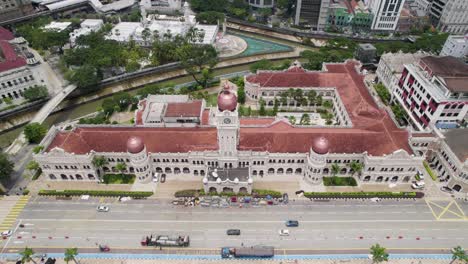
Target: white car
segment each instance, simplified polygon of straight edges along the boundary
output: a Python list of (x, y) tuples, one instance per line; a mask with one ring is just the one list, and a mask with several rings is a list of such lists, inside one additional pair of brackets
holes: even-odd
[(155, 173), (153, 176), (152, 182), (153, 181), (154, 182), (158, 182), (159, 180), (159, 173)]
[(414, 183), (413, 182), (412, 187), (414, 189), (422, 189), (426, 186), (425, 185), (424, 181), (418, 181)]
[(13, 233), (13, 231), (11, 230), (6, 230), (8, 231), (3, 231), (1, 234), (2, 237), (10, 237)]
[(282, 236), (289, 236), (289, 234), (290, 234), (288, 229), (283, 229), (279, 230), (279, 235)]
[(97, 207), (97, 211), (100, 212), (107, 212), (109, 211), (109, 207), (108, 206), (100, 205)]

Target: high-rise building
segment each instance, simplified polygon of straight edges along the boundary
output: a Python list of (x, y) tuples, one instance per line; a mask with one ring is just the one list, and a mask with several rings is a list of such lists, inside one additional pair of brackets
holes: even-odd
[(447, 39), (440, 54), (442, 56), (451, 56), (459, 58), (463, 60), (467, 60), (468, 58), (468, 35), (465, 36), (461, 35), (450, 35)]
[(448, 32), (458, 34), (463, 34), (468, 33), (468, 0), (433, 0), (431, 5), (430, 14), (432, 23), (440, 30), (444, 32)]
[(4, 0), (0, 1), (0, 21), (11, 19), (20, 16), (28, 14), (32, 12), (33, 8), (30, 1), (28, 0)]
[(373, 0), (369, 6), (371, 11), (374, 15), (374, 17), (371, 28), (372, 30), (385, 31), (393, 31), (396, 29), (400, 14), (404, 4), (405, 0)]
[(310, 25), (312, 30), (318, 30), (320, 31), (325, 29), (327, 22), (328, 15), (328, 11), (330, 4), (330, 0), (297, 0), (296, 9), (295, 24), (298, 25), (302, 24), (303, 25)]

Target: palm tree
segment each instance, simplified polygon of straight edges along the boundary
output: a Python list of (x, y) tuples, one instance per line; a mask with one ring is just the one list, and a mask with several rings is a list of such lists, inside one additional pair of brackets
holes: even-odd
[(149, 28), (145, 28), (142, 32), (142, 39), (143, 37), (144, 44), (145, 46), (149, 45), (147, 43), (147, 41), (150, 37), (151, 36), (151, 32), (150, 32)]
[(118, 170), (123, 176), (123, 170), (124, 172), (127, 168), (127, 167), (125, 163), (117, 163), (115, 167), (117, 171)]
[(335, 163), (333, 163), (331, 169), (331, 171), (333, 176), (337, 176), (338, 172), (339, 174), (340, 168), (339, 164)]
[(21, 253), (20, 251), (21, 259), (21, 263), (23, 263), (23, 264), (31, 261), (36, 264), (36, 263), (32, 257), (35, 253), (33, 250), (33, 249), (26, 247)]
[(68, 264), (68, 262), (72, 260), (77, 264), (79, 264), (78, 263), (75, 257), (78, 255), (78, 251), (77, 248), (67, 248), (64, 254), (64, 261)]
[(310, 105), (314, 104), (315, 103), (316, 95), (317, 95), (316, 91), (312, 90), (309, 90), (306, 95), (307, 97), (307, 99)]
[(379, 263), (384, 261), (388, 261), (388, 258), (389, 254), (387, 253), (385, 248), (380, 246), (379, 244), (376, 244), (372, 246), (371, 245), (370, 252), (372, 256), (373, 263)]
[(102, 175), (101, 174), (101, 170), (103, 166), (108, 164), (108, 163), (107, 159), (103, 156), (94, 156), (92, 162), (92, 163), (95, 167), (97, 170), (98, 176)]
[(452, 263), (457, 260), (462, 261), (460, 262), (464, 263), (468, 262), (468, 256), (465, 251), (461, 246), (458, 246), (452, 249), (452, 261), (449, 263)]
[(353, 174), (356, 173), (359, 175), (361, 174), (363, 168), (363, 164), (360, 163), (356, 161), (352, 161), (350, 164), (350, 166), (352, 173), (351, 175), (355, 175)]

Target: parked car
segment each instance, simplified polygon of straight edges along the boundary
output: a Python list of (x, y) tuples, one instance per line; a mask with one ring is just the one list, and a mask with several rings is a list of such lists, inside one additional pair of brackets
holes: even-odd
[(299, 222), (296, 220), (287, 220), (285, 223), (286, 226), (289, 227), (297, 227), (299, 226)]
[(153, 181), (154, 182), (158, 182), (159, 180), (159, 173), (155, 173), (153, 176), (152, 182)]
[(237, 203), (238, 200), (236, 196), (234, 196), (230, 198), (231, 203)]
[(109, 211), (109, 207), (108, 206), (100, 205), (97, 207), (97, 211), (100, 212), (107, 212)]
[(452, 194), (454, 191), (450, 188), (446, 186), (444, 186), (440, 188), (441, 191), (446, 192)]
[(420, 171), (418, 169), (417, 174), (420, 180), (424, 180), (424, 174)]
[(240, 233), (241, 233), (239, 229), (228, 229), (227, 231), (227, 235), (240, 235)]
[(166, 181), (166, 174), (162, 174), (161, 177), (160, 182), (163, 183)]
[(423, 181), (416, 181), (418, 182), (414, 182), (412, 185), (412, 188), (415, 189), (423, 189), (425, 186), (425, 182)]
[(279, 235), (282, 236), (289, 236), (289, 234), (290, 234), (288, 229), (283, 229), (279, 230)]
[(11, 230), (5, 230), (7, 231), (3, 231), (1, 234), (2, 237), (10, 237), (13, 233), (13, 231)]

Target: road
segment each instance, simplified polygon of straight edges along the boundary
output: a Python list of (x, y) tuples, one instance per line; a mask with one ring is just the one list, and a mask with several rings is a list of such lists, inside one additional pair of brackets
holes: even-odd
[[(101, 202), (96, 199), (85, 201), (57, 201), (50, 198), (38, 198), (28, 203), (18, 218), (17, 224), (22, 223), (26, 227), (17, 229), (14, 235), (1, 245), (6, 253), (15, 248), (33, 247), (55, 249), (58, 253), (67, 247), (77, 247), (83, 249), (95, 249), (97, 244), (107, 244), (114, 250), (120, 249), (126, 252), (139, 252), (143, 249), (139, 244), (140, 238), (151, 233), (174, 235), (190, 235), (191, 241), (190, 250), (206, 250), (228, 245), (235, 246), (269, 245), (288, 250), (346, 250), (367, 252), (371, 244), (380, 243), (388, 248), (401, 252), (405, 250), (424, 250), (430, 252), (437, 252), (457, 245), (468, 246), (468, 220), (436, 219), (433, 212), (425, 201), (385, 201), (378, 203), (355, 201), (346, 202), (342, 201), (316, 202), (306, 201), (295, 204), (244, 208), (233, 207), (227, 208), (205, 208), (201, 207), (189, 208), (171, 205), (170, 201), (138, 200), (122, 203), (109, 200), (110, 211), (106, 213), (98, 213), (95, 208)], [(290, 229), (290, 236), (280, 237), (277, 231), (285, 227), (283, 222), (288, 219), (299, 219), (300, 227)], [(237, 228), (241, 230), (241, 235), (228, 237), (225, 233), (228, 228)], [(464, 215), (468, 210), (468, 204), (460, 204)]]

